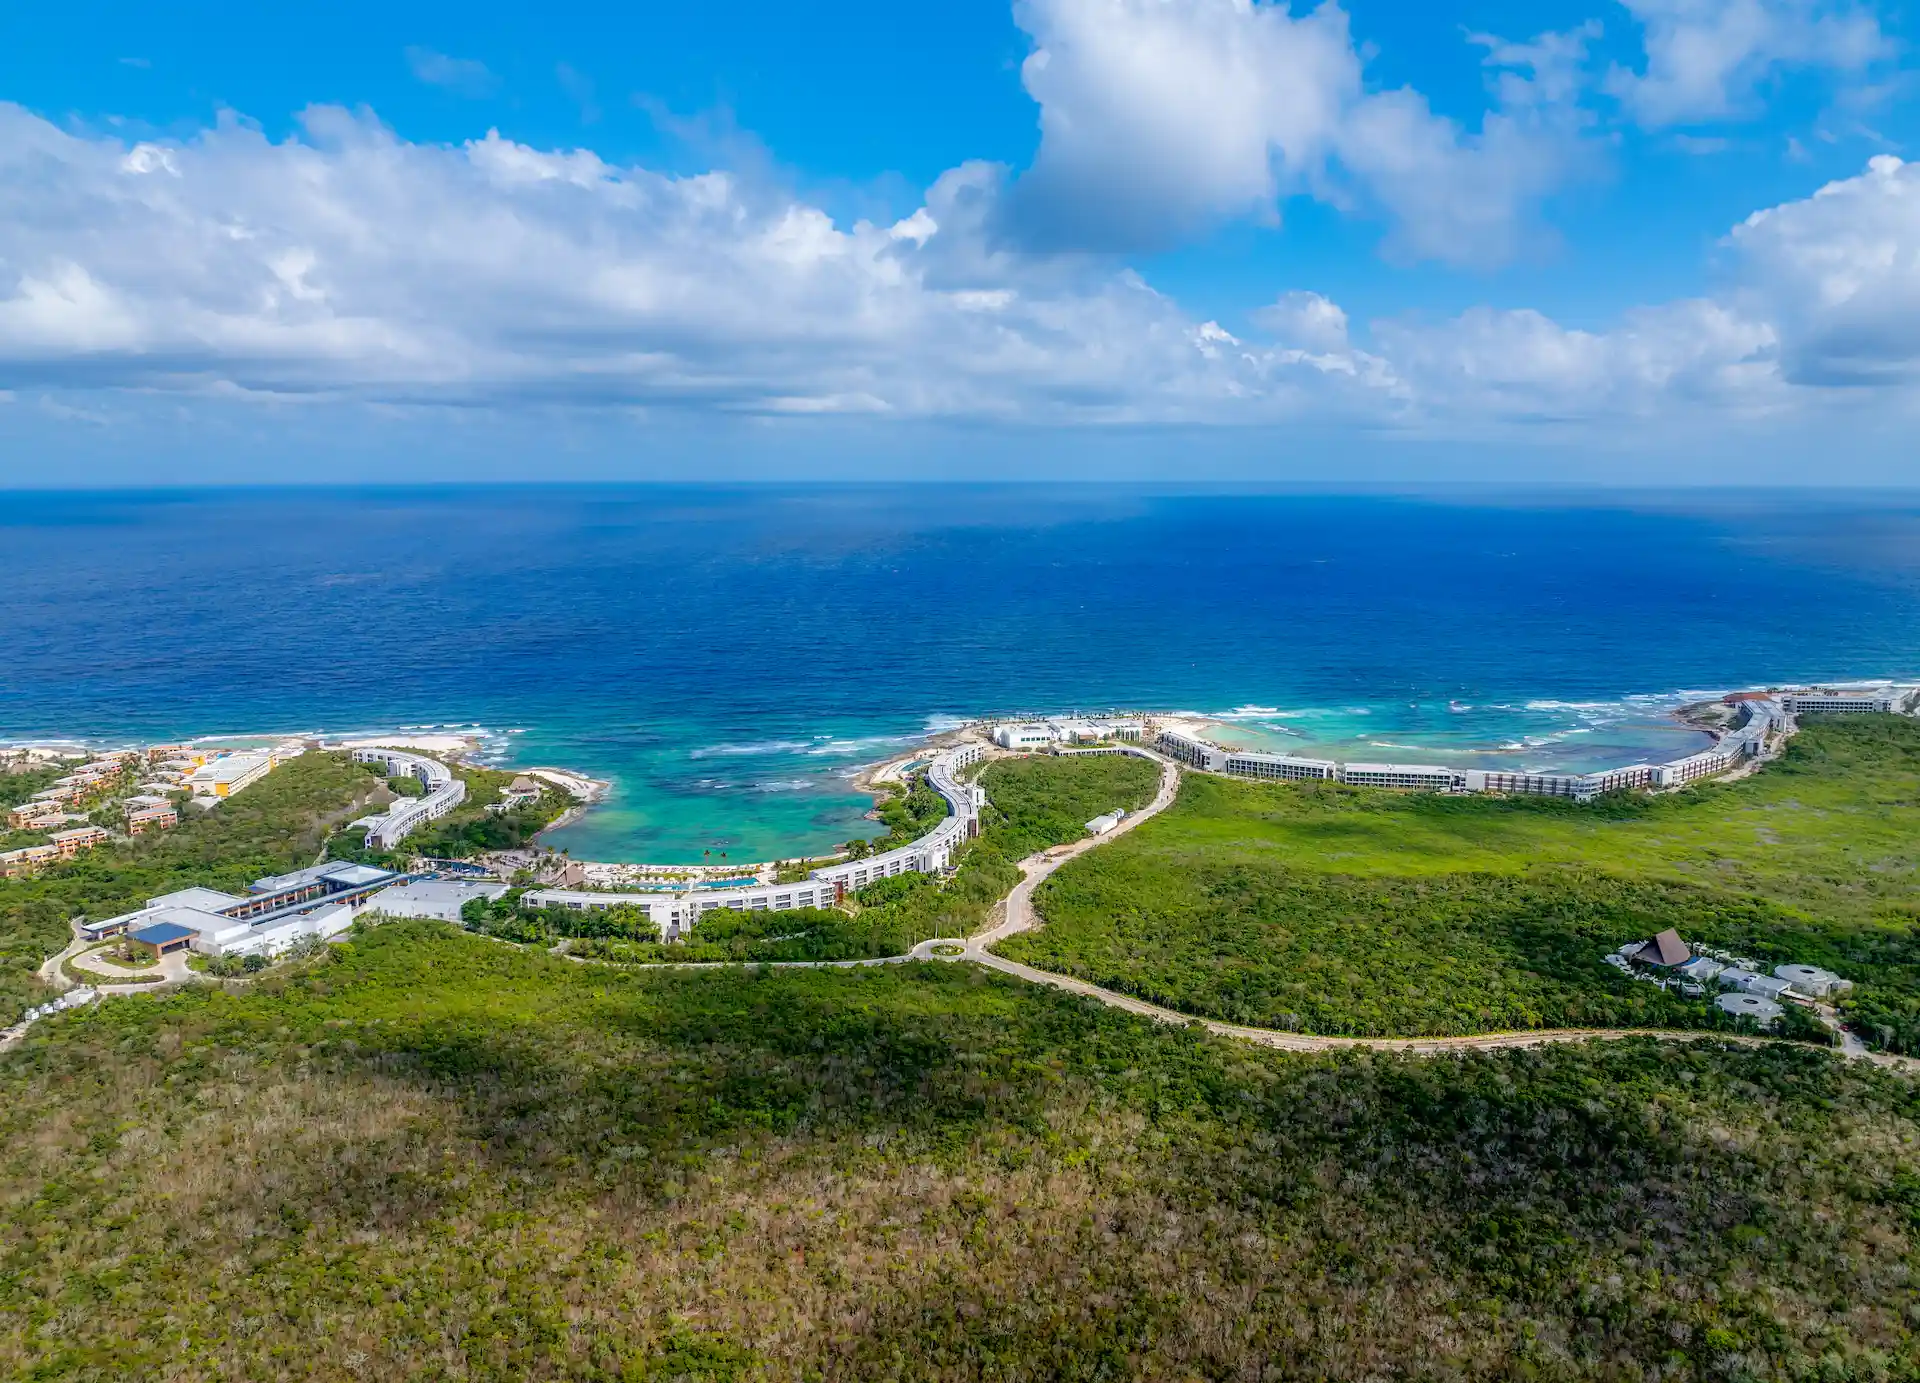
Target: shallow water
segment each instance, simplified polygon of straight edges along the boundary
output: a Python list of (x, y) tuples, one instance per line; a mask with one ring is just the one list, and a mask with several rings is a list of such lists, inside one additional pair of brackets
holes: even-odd
[(1878, 676), (1920, 670), (1920, 498), (1901, 497), (1183, 494), (1136, 488), (891, 487), (364, 490), (6, 495), (0, 522), (9, 593), (0, 608), (0, 737), (131, 736), (477, 725), (498, 763), (567, 765), (615, 782), (609, 801), (555, 836), (578, 857), (656, 861), (747, 860), (814, 852), (871, 829), (849, 774), (962, 717), (1128, 707), (1221, 715), (1251, 742), (1340, 757), (1577, 770), (1685, 753), (1693, 738), (1664, 715), (1682, 699), (1771, 680)]

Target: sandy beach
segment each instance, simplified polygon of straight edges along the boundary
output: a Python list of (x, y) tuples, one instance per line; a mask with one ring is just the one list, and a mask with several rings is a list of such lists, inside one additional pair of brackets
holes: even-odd
[(356, 738), (329, 742), (336, 747), (348, 749), (367, 748), (411, 749), (430, 754), (464, 757), (476, 751), (480, 744), (479, 738), (471, 735), (447, 734), (397, 734)]

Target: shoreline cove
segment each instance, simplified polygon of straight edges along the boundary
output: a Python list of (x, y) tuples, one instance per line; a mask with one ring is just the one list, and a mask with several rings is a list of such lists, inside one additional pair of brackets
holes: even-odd
[[(390, 733), (361, 726), (345, 733), (260, 731), (187, 737), (181, 742), (244, 748), (300, 737), (336, 749), (395, 748), (431, 755), (456, 763), (526, 774), (559, 789), (571, 799), (565, 811), (539, 832), (532, 843), (601, 869), (639, 874), (651, 871), (764, 872), (783, 860), (839, 858), (845, 853), (841, 842), (791, 834), (763, 858), (727, 851), (711, 856), (645, 857), (635, 848), (576, 855), (566, 833), (595, 825), (627, 785), (617, 776), (598, 776), (581, 768), (518, 762), (513, 751), (536, 726), (499, 732), (475, 722), (398, 726)], [(1255, 754), (1304, 755), (1337, 747), (1295, 727), (1318, 717), (1371, 715), (1373, 707), (1283, 709), (1249, 704), (1224, 712), (1111, 708), (1094, 714), (1134, 718), (1224, 747)], [(840, 738), (835, 745), (891, 745), (895, 750), (882, 758), (839, 766), (829, 776), (864, 803), (857, 813), (859, 825), (876, 822), (878, 807), (912, 767), (1001, 723), (1082, 718), (1085, 711), (967, 717), (928, 714), (921, 732)], [(1727, 698), (1740, 692), (1691, 689), (1668, 693), (1634, 693), (1574, 702), (1540, 699), (1517, 703), (1529, 712), (1634, 722), (1649, 727), (1657, 740), (1676, 735), (1699, 736), (1708, 745), (1730, 728)], [(1450, 766), (1514, 752), (1512, 745), (1486, 742), (1426, 744), (1403, 740), (1360, 739), (1362, 751), (1419, 755), (1438, 766)], [(0, 749), (107, 751), (127, 745), (121, 735), (0, 738)], [(699, 744), (685, 752), (689, 765), (723, 754), (741, 758), (785, 752), (801, 740), (742, 745)], [(1908, 677), (1792, 684), (1849, 687), (1911, 683)], [(1591, 725), (1568, 725), (1537, 749), (1591, 732)], [(1742, 776), (1758, 766), (1750, 762), (1728, 770), (1727, 776)], [(1451, 716), (1472, 709), (1448, 705)]]

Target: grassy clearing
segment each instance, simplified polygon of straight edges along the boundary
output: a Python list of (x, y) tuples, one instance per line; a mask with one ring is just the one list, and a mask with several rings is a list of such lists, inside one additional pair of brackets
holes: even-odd
[(1005, 954), (1191, 1012), (1315, 1032), (1433, 1034), (1570, 1025), (1706, 1024), (1715, 1021), (1704, 1005), (1671, 999), (1598, 963), (1608, 949), (1665, 927), (1766, 960), (1822, 963), (1860, 982), (1850, 1012), (1882, 1045), (1920, 1051), (1920, 721), (1875, 716), (1808, 724), (1781, 762), (1746, 780), (1670, 796), (1622, 798), (1587, 807), (1552, 800), (1405, 795), (1324, 785), (1261, 785), (1190, 775), (1174, 808), (1125, 837), (1062, 868), (1036, 898), (1047, 927), (1003, 942)]
[(1910, 1377), (1918, 1351), (1912, 1289), (1920, 1224), (1920, 1101), (1913, 1082), (1802, 1050), (1617, 1043), (1451, 1059), (1282, 1057), (1168, 1029), (964, 967), (920, 965), (851, 972), (651, 972), (582, 967), (422, 922), (381, 927), (305, 970), (248, 989), (112, 1002), (44, 1025), (0, 1067), (0, 1374), (14, 1378), (830, 1379)]

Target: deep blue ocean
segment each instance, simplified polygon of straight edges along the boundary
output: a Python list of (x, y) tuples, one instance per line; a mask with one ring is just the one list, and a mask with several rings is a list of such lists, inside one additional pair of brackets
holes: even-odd
[(1583, 768), (1679, 753), (1692, 745), (1666, 712), (1691, 695), (1771, 681), (1920, 674), (1920, 495), (1270, 494), (1082, 487), (836, 486), (289, 490), (1, 495), (0, 740), (141, 738), (454, 725), (479, 730), (495, 762), (571, 766), (615, 783), (611, 800), (555, 839), (585, 858), (667, 861), (725, 849), (736, 859), (819, 850), (859, 832), (866, 800), (850, 791), (849, 772), (961, 717), (1122, 707), (1214, 715), (1248, 741), (1364, 758)]

